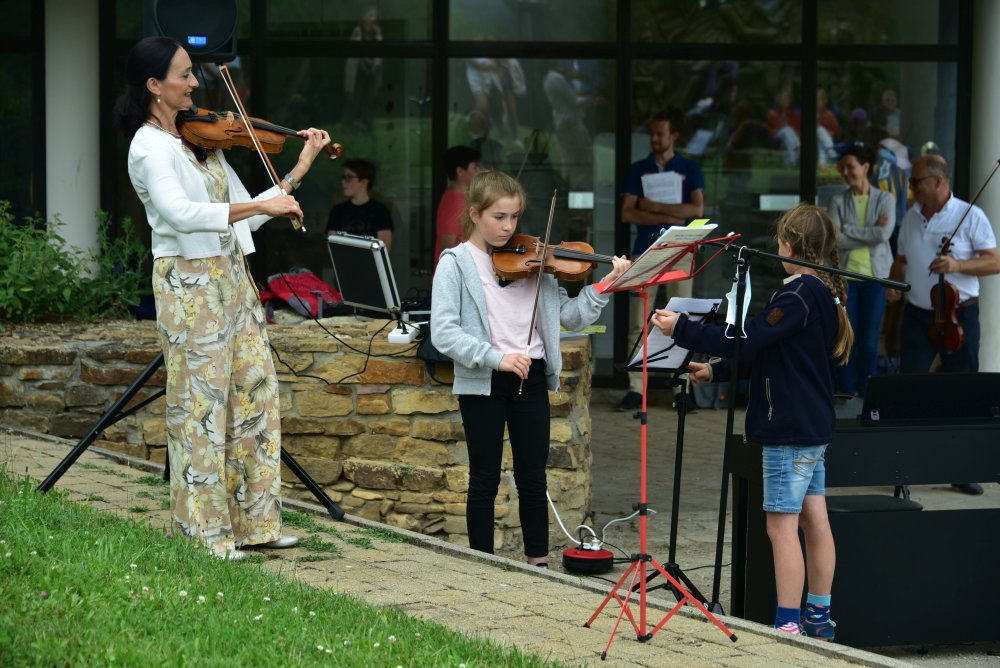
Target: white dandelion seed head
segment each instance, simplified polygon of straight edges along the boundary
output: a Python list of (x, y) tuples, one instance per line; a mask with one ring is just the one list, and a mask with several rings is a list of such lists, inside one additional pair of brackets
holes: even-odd
[(374, 648), (378, 648), (381, 646), (379, 642), (375, 642), (374, 644), (373, 642), (373, 646)]
[(188, 594), (186, 590), (180, 590), (179, 592), (179, 596), (182, 598), (187, 597)]
[(390, 642), (394, 642), (397, 640), (395, 636), (394, 635), (390, 635), (388, 638), (389, 643)]
[(254, 617), (255, 622), (256, 621), (260, 621), (264, 615), (260, 614)]
[(216, 598), (221, 600), (224, 596), (223, 592), (220, 591), (216, 593)]
[(203, 595), (199, 595), (196, 601), (200, 604), (204, 604), (207, 598)]
[(315, 617), (316, 615), (317, 614), (313, 611), (309, 611), (309, 613), (308, 613), (310, 617)]
[(271, 598), (267, 596), (264, 596), (263, 599), (264, 602), (270, 602), (271, 600)]
[(134, 571), (135, 569), (136, 571), (138, 567), (137, 564), (133, 563), (131, 564), (130, 565), (130, 569)]

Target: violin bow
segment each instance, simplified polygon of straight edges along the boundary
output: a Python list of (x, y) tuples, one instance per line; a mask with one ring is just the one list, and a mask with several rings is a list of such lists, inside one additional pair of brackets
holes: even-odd
[[(553, 221), (557, 195), (557, 191), (554, 189), (551, 203), (547, 226), (542, 247), (541, 259), (536, 284), (536, 288), (532, 310), (532, 315), (525, 350), (526, 355), (530, 347), (536, 317), (546, 258)], [(519, 396), (523, 391), (524, 379), (522, 379), (518, 390)]]
[[(950, 253), (950, 245), (953, 238), (955, 236), (976, 202), (984, 191), (989, 183), (1000, 167), (1000, 159), (997, 163), (975, 196), (970, 203), (959, 222), (949, 236), (943, 239), (941, 247), (942, 253), (946, 251)], [(933, 270), (929, 270), (929, 275), (933, 274)]]
[[(244, 125), (265, 168), (272, 184), (284, 195), (289, 194), (280, 186), (281, 182), (273, 165), (260, 143), (252, 122), (244, 107), (228, 68), (224, 63), (218, 67), (224, 83), (232, 99), (244, 121)], [(305, 231), (304, 224), (293, 216), (290, 220), (295, 230)]]

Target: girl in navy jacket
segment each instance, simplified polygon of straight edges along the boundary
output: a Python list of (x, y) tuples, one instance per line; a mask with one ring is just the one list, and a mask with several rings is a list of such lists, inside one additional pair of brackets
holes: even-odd
[[(763, 445), (764, 507), (774, 558), (778, 605), (775, 628), (791, 633), (832, 641), (836, 624), (829, 617), (830, 598), (835, 562), (835, 549), (825, 504), (825, 450), (834, 433), (835, 417), (829, 358), (845, 364), (852, 345), (853, 334), (844, 306), (847, 294), (841, 276), (783, 262), (788, 277), (783, 287), (774, 293), (765, 309), (745, 325), (746, 338), (741, 344), (740, 368), (751, 370), (745, 430), (748, 441)], [(802, 204), (787, 212), (776, 224), (779, 255), (839, 268), (836, 232), (830, 216), (818, 207)], [(731, 353), (733, 332), (724, 325), (691, 321), (685, 315), (658, 309), (651, 322), (682, 346), (703, 353), (725, 357)], [(717, 365), (691, 363), (693, 382), (721, 379), (729, 374), (725, 359)], [(804, 617), (799, 608), (807, 565), (811, 588)], [(803, 559), (798, 536), (799, 527), (804, 531), (808, 563)]]

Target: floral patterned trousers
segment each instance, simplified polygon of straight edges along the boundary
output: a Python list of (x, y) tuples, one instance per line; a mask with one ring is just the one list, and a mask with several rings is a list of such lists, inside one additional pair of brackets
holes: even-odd
[(213, 552), (220, 555), (241, 546), (271, 541), (281, 537), (279, 391), (266, 333), (263, 313), (240, 250), (231, 234), (224, 234), (222, 255), (189, 261), (177, 256), (155, 259), (153, 277), (158, 329), (167, 372), (166, 401), (166, 431), (171, 480), (170, 493), (172, 518), (186, 535), (203, 540)]

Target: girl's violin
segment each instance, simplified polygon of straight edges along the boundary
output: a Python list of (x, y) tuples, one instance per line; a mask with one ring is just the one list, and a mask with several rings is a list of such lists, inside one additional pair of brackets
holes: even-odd
[[(227, 149), (238, 146), (254, 150), (254, 144), (243, 117), (231, 112), (219, 112), (193, 107), (178, 118), (178, 128), (183, 138), (195, 146), (208, 150)], [(287, 136), (298, 137), (297, 131), (274, 124), (262, 119), (250, 117), (250, 122), (265, 153), (278, 153), (282, 151)], [(339, 144), (334, 143), (323, 147), (323, 151), (332, 159), (339, 157), (345, 149)]]
[[(521, 279), (537, 273), (543, 264), (540, 256), (543, 248), (542, 239), (525, 234), (514, 234), (504, 247), (494, 248), (492, 254), (493, 267), (497, 276), (504, 280), (511, 281)], [(592, 247), (584, 242), (563, 242), (557, 245), (549, 244), (544, 263), (544, 272), (552, 274), (557, 278), (569, 281), (578, 281), (586, 278), (597, 262), (612, 263), (612, 256), (595, 254)]]

